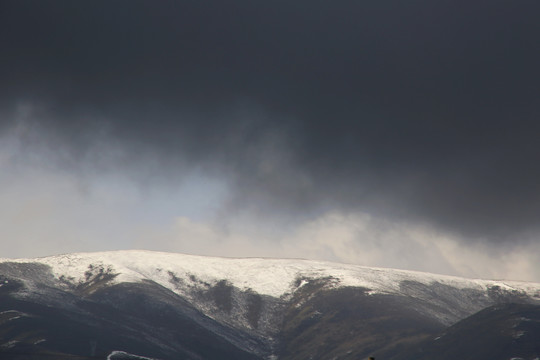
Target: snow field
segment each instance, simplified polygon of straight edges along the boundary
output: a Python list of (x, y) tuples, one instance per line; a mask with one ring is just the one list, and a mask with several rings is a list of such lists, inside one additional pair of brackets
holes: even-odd
[(38, 263), (49, 265), (56, 277), (70, 278), (74, 283), (83, 282), (90, 266), (101, 267), (119, 275), (114, 279), (115, 283), (149, 280), (154, 281), (174, 291), (179, 291), (171, 282), (172, 274), (181, 282), (190, 283), (194, 280), (214, 284), (225, 279), (232, 285), (242, 290), (251, 290), (263, 295), (280, 297), (294, 290), (294, 282), (299, 278), (318, 278), (331, 277), (337, 280), (337, 286), (352, 286), (369, 288), (371, 294), (384, 293), (392, 294), (400, 292), (400, 284), (404, 281), (412, 281), (427, 285), (437, 282), (451, 287), (484, 290), (495, 285), (502, 289), (519, 291), (540, 299), (540, 283), (482, 280), (410, 271), (367, 267), (356, 265), (317, 261), (292, 259), (239, 258), (210, 257), (138, 250), (117, 251), (88, 253), (78, 253), (32, 259), (2, 259), (1, 262)]

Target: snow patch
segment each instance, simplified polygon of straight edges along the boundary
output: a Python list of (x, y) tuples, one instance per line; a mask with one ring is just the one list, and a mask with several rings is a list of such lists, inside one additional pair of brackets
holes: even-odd
[(19, 314), (20, 312), (16, 310), (8, 310), (0, 312), (0, 315), (8, 314), (12, 313)]
[(9, 349), (15, 346), (19, 341), (15, 340), (10, 340), (12, 341), (9, 341), (0, 345), (0, 348), (5, 349)]
[(3, 321), (3, 322), (16, 320), (17, 319), (25, 317), (32, 317), (29, 314), (15, 310), (8, 310), (0, 312), (0, 316), (5, 315), (6, 318)]
[(155, 359), (136, 355), (135, 355), (122, 351), (113, 351), (112, 353), (107, 356), (107, 360), (115, 360), (115, 357), (119, 357), (119, 359), (124, 359), (143, 360), (153, 360)]

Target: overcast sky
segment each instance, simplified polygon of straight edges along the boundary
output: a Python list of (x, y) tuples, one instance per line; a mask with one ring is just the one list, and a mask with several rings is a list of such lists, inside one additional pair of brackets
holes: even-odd
[(225, 256), (300, 257), (475, 277), (540, 281), (540, 2), (531, 0), (513, 1), (442, 0), (388, 1), (241, 0), (225, 1), (0, 1), (0, 257), (34, 257), (70, 252), (137, 248)]

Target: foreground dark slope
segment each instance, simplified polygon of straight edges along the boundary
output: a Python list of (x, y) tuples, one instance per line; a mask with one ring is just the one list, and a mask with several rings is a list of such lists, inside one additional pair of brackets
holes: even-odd
[(457, 323), (438, 335), (422, 342), (415, 347), (404, 349), (401, 353), (385, 358), (393, 360), (407, 360), (411, 359), (424, 360), (451, 360), (460, 359), (464, 360), (487, 359), (538, 359), (540, 354), (540, 306), (536, 305), (511, 303), (493, 306), (483, 310)]
[[(292, 360), (313, 359), (362, 359), (372, 356), (383, 359), (398, 360), (447, 360), (463, 359), (508, 360), (514, 357), (535, 360), (540, 354), (540, 305), (527, 304), (531, 300), (519, 293), (509, 293), (497, 288), (491, 289), (488, 296), (472, 291), (449, 289), (437, 285), (425, 290), (438, 298), (439, 308), (434, 312), (433, 303), (416, 297), (385, 294), (367, 295), (367, 289), (350, 287), (330, 289), (326, 286), (333, 279), (318, 279), (311, 281), (297, 292), (286, 309), (281, 336), (280, 359)], [(482, 303), (488, 301), (500, 304), (470, 316), (450, 327), (446, 325), (445, 310), (449, 318), (458, 308), (443, 308), (455, 302), (450, 296), (460, 297), (463, 302), (475, 301)], [(419, 288), (421, 284), (404, 283), (403, 295), (410, 287)], [(440, 341), (443, 333), (446, 341)]]
[[(199, 270), (183, 274), (178, 267), (167, 270), (164, 263), (155, 265), (157, 271), (146, 271), (131, 254), (115, 254), (136, 263), (137, 274), (157, 274), (162, 277), (142, 275), (137, 282), (118, 282), (122, 272), (118, 260), (109, 264), (101, 257), (85, 264), (86, 269), (80, 280), (74, 280), (75, 272), (58, 273), (45, 263), (0, 261), (0, 359), (67, 358), (74, 359), (105, 358), (115, 350), (157, 359), (275, 359), (286, 360), (317, 359), (361, 359), (370, 356), (394, 360), (443, 359), (509, 360), (510, 356), (533, 360), (540, 355), (534, 340), (540, 339), (538, 323), (539, 284), (523, 284), (510, 287), (500, 282), (468, 282), (464, 279), (445, 279), (419, 274), (407, 275), (407, 281), (392, 270), (375, 270), (378, 291), (367, 287), (342, 285), (339, 271), (333, 276), (321, 276), (323, 267), (338, 268), (338, 265), (297, 261), (287, 261), (297, 274), (288, 291), (279, 297), (256, 293), (257, 284), (249, 282), (239, 289), (231, 264), (236, 260), (197, 258), (175, 255), (173, 264), (184, 261), (191, 264), (208, 261), (227, 267), (228, 275), (211, 279)], [(239, 267), (244, 272), (255, 265), (267, 268), (269, 260), (250, 260), (249, 268)]]
[(321, 290), (329, 279), (313, 280), (296, 294), (286, 310), (281, 337), (281, 358), (294, 360), (309, 359), (358, 359), (365, 358), (382, 349), (393, 348), (400, 344), (414, 343), (442, 330), (446, 327), (435, 319), (415, 310), (411, 303), (393, 295), (366, 295), (366, 289), (352, 287), (329, 290)]
[[(16, 277), (2, 275), (0, 291), (0, 359), (57, 358), (104, 358), (115, 350), (162, 359), (257, 359), (258, 357), (239, 348), (232, 343), (236, 337), (242, 337), (241, 332), (234, 332), (204, 315), (180, 297), (169, 290), (151, 282), (132, 284), (121, 284), (109, 286), (101, 279), (92, 279), (84, 286), (67, 291), (47, 286), (51, 284), (34, 283), (35, 288), (28, 288)], [(14, 263), (18, 273), (36, 273), (47, 274), (45, 269), (32, 265), (25, 268)], [(225, 335), (230, 335), (230, 339), (224, 339)]]
[[(163, 359), (256, 359), (257, 357), (238, 348), (211, 330), (219, 330), (223, 327), (200, 314), (182, 300), (166, 294), (169, 299), (165, 299), (154, 286), (120, 286), (106, 290), (107, 300), (97, 299), (81, 299), (63, 295), (66, 301), (71, 303), (68, 309), (62, 304), (42, 304), (14, 299), (7, 294), (0, 295), (0, 337), (2, 341), (1, 358), (28, 358), (28, 354), (67, 354), (81, 356), (95, 355), (104, 358), (114, 350), (121, 350), (136, 354)], [(202, 318), (206, 327), (200, 324), (196, 317)], [(106, 294), (95, 294), (99, 297)]]

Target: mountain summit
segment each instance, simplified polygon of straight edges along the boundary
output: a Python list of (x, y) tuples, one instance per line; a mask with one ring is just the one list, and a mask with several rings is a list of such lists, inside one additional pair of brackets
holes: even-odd
[[(490, 360), (517, 358), (530, 359), (540, 356), (540, 346), (535, 345), (540, 334), (540, 283), (482, 280), (327, 262), (291, 259), (221, 258), (133, 250), (111, 252), (70, 254), (34, 259), (5, 259), (0, 261), (0, 356), (9, 359), (42, 359), (47, 356), (59, 359), (142, 359), (360, 359), (370, 356), (398, 360), (436, 357), (442, 359), (452, 348), (452, 355), (465, 359)], [(486, 349), (492, 340), (494, 344), (507, 344), (496, 352)]]

